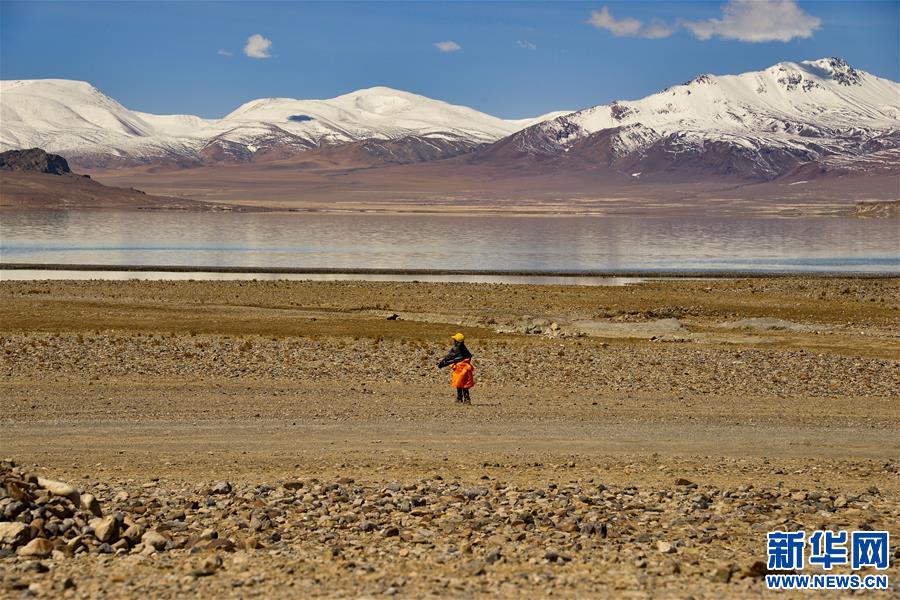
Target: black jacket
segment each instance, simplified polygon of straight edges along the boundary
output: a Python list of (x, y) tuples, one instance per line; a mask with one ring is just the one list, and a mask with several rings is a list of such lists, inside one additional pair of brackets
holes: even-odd
[(461, 361), (472, 357), (472, 355), (463, 342), (456, 342), (449, 352), (447, 356), (438, 363), (438, 368), (443, 368)]

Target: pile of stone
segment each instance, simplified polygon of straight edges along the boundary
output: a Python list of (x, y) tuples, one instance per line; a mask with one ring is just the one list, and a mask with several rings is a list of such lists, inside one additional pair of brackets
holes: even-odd
[(585, 333), (577, 329), (570, 326), (564, 325), (546, 318), (525, 315), (516, 320), (494, 328), (497, 333), (513, 333), (543, 336), (553, 338), (575, 338), (584, 337)]
[(105, 513), (96, 497), (65, 482), (45, 478), (30, 474), (10, 460), (2, 460), (0, 464), (0, 558), (15, 554), (24, 558), (41, 559), (51, 557), (62, 558), (85, 552), (110, 554), (129, 551), (134, 548), (164, 550), (170, 541), (155, 530), (148, 531), (131, 515), (121, 512)]

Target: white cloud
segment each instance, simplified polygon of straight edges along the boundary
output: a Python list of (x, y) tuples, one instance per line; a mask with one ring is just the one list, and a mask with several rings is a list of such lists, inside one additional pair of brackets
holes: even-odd
[(810, 38), (821, 25), (821, 19), (807, 13), (797, 5), (796, 0), (730, 0), (722, 8), (722, 18), (715, 18), (699, 21), (682, 21), (683, 25), (696, 37), (701, 40), (707, 40), (713, 37), (748, 42), (767, 42), (776, 41), (787, 42), (796, 38)]
[(592, 11), (588, 23), (597, 28), (609, 31), (616, 37), (640, 37), (654, 39), (669, 37), (674, 33), (674, 29), (665, 23), (657, 20), (652, 21), (649, 25), (640, 20), (628, 17), (617, 19), (611, 15), (608, 7), (604, 6), (599, 10)]
[(448, 40), (435, 43), (434, 45), (439, 51), (444, 52), (455, 52), (461, 50), (462, 48), (459, 44), (452, 40)]
[(658, 39), (670, 37), (674, 32), (674, 28), (668, 24), (654, 19), (651, 23), (643, 28), (640, 35), (645, 38), (652, 39)]
[(224, 49), (219, 49), (217, 52), (218, 55), (228, 57), (233, 56), (233, 53)]
[(537, 45), (527, 40), (517, 40), (517, 45), (522, 48), (532, 50), (537, 50)]
[(259, 34), (252, 34), (247, 40), (244, 50), (245, 55), (252, 58), (263, 59), (271, 57), (270, 50), (272, 43), (272, 41)]
[(589, 23), (595, 27), (609, 31), (618, 37), (629, 36), (635, 36), (640, 30), (642, 26), (642, 22), (634, 18), (615, 19), (611, 14), (608, 7), (604, 6), (600, 11), (592, 11)]

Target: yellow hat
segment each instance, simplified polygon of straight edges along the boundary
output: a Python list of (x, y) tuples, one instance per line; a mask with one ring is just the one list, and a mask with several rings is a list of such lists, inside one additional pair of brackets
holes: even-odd
[(462, 342), (464, 339), (464, 335), (461, 333), (457, 333), (450, 337), (458, 342)]

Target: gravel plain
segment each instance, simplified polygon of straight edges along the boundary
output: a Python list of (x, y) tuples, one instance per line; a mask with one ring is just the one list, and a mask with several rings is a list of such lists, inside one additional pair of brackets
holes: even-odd
[[(344, 282), (0, 282), (0, 455), (9, 457), (0, 467), (0, 595), (52, 597), (628, 597), (765, 597), (765, 533), (773, 529), (890, 529), (893, 595), (898, 593), (900, 370), (900, 282), (894, 279), (783, 279), (651, 281), (624, 287)], [(434, 367), (456, 329), (465, 331), (477, 368), (472, 407), (455, 405), (448, 375)]]

